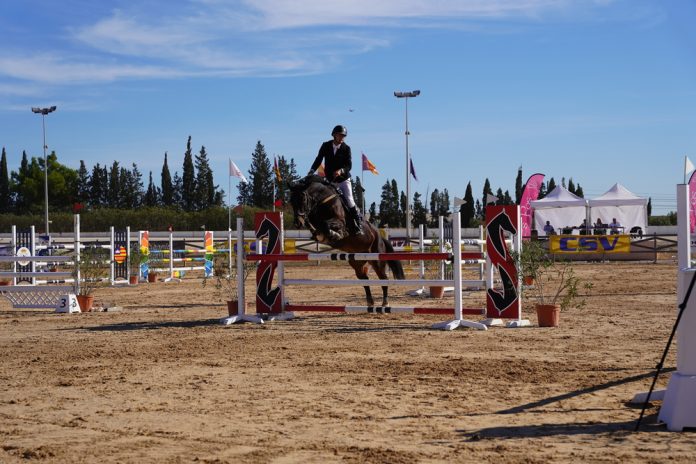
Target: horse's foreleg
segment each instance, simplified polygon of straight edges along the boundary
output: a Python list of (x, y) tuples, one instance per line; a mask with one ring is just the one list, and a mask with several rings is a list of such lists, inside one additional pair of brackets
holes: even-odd
[[(350, 262), (350, 263), (354, 270), (357, 278), (363, 280), (368, 280), (368, 264), (363, 261), (359, 262), (354, 261)], [(367, 306), (374, 306), (374, 300), (372, 296), (371, 291), (369, 286), (364, 286), (365, 293)]]
[[(370, 263), (375, 271), (379, 279), (387, 280), (388, 278), (386, 271), (386, 263), (382, 261), (379, 262), (373, 261)], [(382, 286), (382, 291), (383, 295), (382, 306), (389, 306), (388, 301), (388, 286)]]

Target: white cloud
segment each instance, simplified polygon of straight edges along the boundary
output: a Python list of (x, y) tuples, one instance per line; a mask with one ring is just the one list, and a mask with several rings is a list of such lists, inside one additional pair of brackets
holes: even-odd
[[(486, 19), (535, 18), (572, 8), (579, 0), (230, 0), (191, 0), (185, 3), (158, 2), (130, 5), (98, 17), (89, 24), (72, 24), (67, 27), (69, 48), (47, 49), (37, 53), (34, 48), (0, 53), (0, 76), (43, 83), (65, 84), (133, 79), (175, 78), (185, 76), (264, 76), (318, 74), (338, 65), (348, 56), (390, 46), (402, 28), (453, 27)], [(603, 4), (609, 0), (595, 0)]]

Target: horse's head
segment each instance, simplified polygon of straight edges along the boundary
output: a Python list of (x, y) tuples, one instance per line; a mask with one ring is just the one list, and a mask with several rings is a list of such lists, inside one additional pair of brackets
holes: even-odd
[(307, 221), (307, 216), (311, 210), (312, 206), (310, 196), (307, 191), (313, 180), (313, 176), (308, 176), (290, 185), (290, 202), (293, 209), (295, 227), (304, 227)]

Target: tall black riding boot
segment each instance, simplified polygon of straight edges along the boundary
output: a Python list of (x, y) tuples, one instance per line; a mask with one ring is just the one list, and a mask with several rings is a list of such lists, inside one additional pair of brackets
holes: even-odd
[(352, 235), (359, 235), (363, 233), (362, 226), (362, 219), (356, 205), (348, 210), (349, 215), (347, 222), (348, 227), (349, 231)]

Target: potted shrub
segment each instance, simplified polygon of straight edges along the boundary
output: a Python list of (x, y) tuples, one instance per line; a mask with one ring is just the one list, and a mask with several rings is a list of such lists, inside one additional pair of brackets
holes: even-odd
[[(441, 260), (427, 260), (425, 263), (425, 273), (426, 279), (443, 279), (443, 275), (441, 273)], [(445, 288), (444, 285), (431, 285), (429, 287), (430, 297), (439, 299), (443, 296)], [(436, 253), (440, 252), (439, 240), (433, 240), (429, 250)], [(443, 252), (448, 253), (452, 253), (453, 248), (450, 242), (445, 241), (443, 247)], [(445, 273), (451, 270), (453, 264), (451, 260), (449, 260), (444, 262), (444, 269)]]
[[(233, 263), (230, 273), (229, 262), (229, 254), (215, 256), (213, 268), (213, 276), (203, 278), (202, 285), (205, 287), (209, 285), (208, 281), (213, 279), (214, 290), (216, 298), (227, 303), (228, 315), (231, 316), (237, 315), (239, 310), (239, 297), (237, 283), (237, 270), (236, 263)], [(245, 262), (243, 266), (243, 274), (242, 278), (244, 283), (251, 272), (257, 265), (253, 262)], [(244, 311), (246, 311), (246, 300), (245, 305)]]
[(132, 285), (138, 285), (140, 278), (140, 272), (142, 253), (139, 245), (137, 242), (131, 246), (129, 260), (130, 267), (129, 284)]
[(592, 284), (588, 282), (583, 283), (575, 274), (570, 260), (552, 260), (540, 241), (524, 241), (521, 253), (514, 255), (521, 275), (531, 277), (535, 285), (526, 289), (527, 294), (534, 300), (540, 327), (554, 327), (559, 325), (560, 312), (571, 307), (582, 308), (586, 302), (577, 291), (582, 287), (588, 290), (592, 288)]
[(94, 299), (93, 294), (96, 289), (103, 285), (104, 280), (107, 276), (107, 271), (106, 266), (109, 261), (109, 250), (87, 246), (80, 251), (80, 258), (77, 264), (76, 271), (79, 267), (80, 276), (80, 280), (77, 284), (77, 299), (82, 312), (90, 312), (93, 305)]

